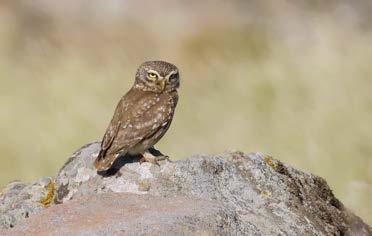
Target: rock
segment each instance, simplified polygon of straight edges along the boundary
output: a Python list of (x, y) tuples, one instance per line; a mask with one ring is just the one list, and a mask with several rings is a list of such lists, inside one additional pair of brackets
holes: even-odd
[[(10, 233), (41, 232), (52, 234), (49, 228), (44, 231), (29, 231), (33, 229), (42, 230), (42, 225), (53, 225), (66, 234), (81, 235), (90, 234), (105, 235), (110, 231), (112, 235), (129, 234), (156, 233), (160, 235), (168, 231), (170, 235), (202, 233), (211, 235), (372, 235), (371, 228), (350, 212), (339, 202), (323, 179), (308, 173), (301, 172), (268, 156), (258, 153), (245, 154), (240, 152), (232, 152), (214, 156), (197, 155), (186, 159), (174, 162), (165, 161), (158, 165), (147, 163), (141, 164), (130, 158), (121, 158), (115, 164), (116, 168), (108, 173), (97, 173), (91, 164), (99, 151), (99, 143), (93, 143), (85, 146), (73, 154), (57, 175), (55, 179), (55, 204), (48, 209), (41, 211), (50, 198), (51, 184), (44, 184), (38, 197), (18, 198), (19, 206), (10, 204), (13, 200), (4, 201), (4, 199), (13, 199), (14, 192), (35, 194), (28, 192), (29, 185), (22, 186), (11, 191), (5, 191), (0, 199), (0, 206), (6, 206), (2, 212), (6, 218), (0, 218), (4, 229), (10, 226), (6, 222), (8, 216), (16, 215), (13, 225), (19, 221), (22, 215), (16, 211), (23, 209), (23, 200), (39, 207), (28, 211), (31, 218), (23, 222), (13, 229), (4, 232)], [(119, 218), (127, 223), (107, 223), (110, 222), (119, 222)], [(78, 226), (69, 228), (70, 223)], [(81, 216), (73, 218), (72, 213)], [(101, 209), (97, 213), (95, 209)], [(88, 223), (85, 219), (90, 219)]]
[(26, 218), (33, 214), (42, 210), (51, 203), (53, 199), (54, 185), (54, 179), (46, 177), (30, 184), (23, 183), (18, 181), (10, 182), (2, 191), (0, 198), (0, 228), (11, 228), (15, 226), (19, 220)]
[(49, 208), (10, 231), (3, 231), (11, 235), (115, 235), (177, 235), (181, 232), (187, 235), (225, 235), (229, 233), (237, 234), (239, 226), (235, 218), (236, 213), (223, 207), (218, 202), (184, 197), (173, 197), (165, 198), (148, 195), (141, 195), (117, 193), (106, 193), (99, 195), (90, 195), (61, 204)]

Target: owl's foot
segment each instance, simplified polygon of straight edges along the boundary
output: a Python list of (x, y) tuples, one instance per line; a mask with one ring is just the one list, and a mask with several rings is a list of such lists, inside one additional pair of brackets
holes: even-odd
[(164, 155), (155, 156), (149, 152), (146, 152), (142, 154), (142, 158), (139, 161), (141, 165), (143, 162), (147, 162), (158, 165), (160, 164), (157, 162), (165, 160), (170, 161), (168, 156)]

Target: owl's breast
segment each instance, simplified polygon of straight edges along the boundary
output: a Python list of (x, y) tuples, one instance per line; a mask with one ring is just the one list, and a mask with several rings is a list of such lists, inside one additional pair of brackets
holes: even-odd
[(168, 129), (172, 120), (174, 112), (174, 109), (178, 101), (168, 94), (157, 94), (149, 98), (149, 97), (144, 101), (139, 103), (136, 110), (133, 114), (133, 119), (129, 123), (130, 129), (125, 130), (128, 132), (125, 136), (132, 136), (141, 137), (141, 140), (133, 146), (128, 149), (129, 154), (137, 154), (142, 152), (155, 145), (166, 132)]

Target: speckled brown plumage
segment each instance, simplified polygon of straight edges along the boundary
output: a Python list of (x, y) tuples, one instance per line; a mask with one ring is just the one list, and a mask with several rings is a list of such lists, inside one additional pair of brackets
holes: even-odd
[(100, 171), (108, 170), (119, 155), (130, 154), (134, 155), (139, 154), (143, 154), (151, 147), (158, 142), (170, 126), (178, 99), (177, 89), (179, 86), (179, 75), (177, 67), (172, 64), (162, 61), (150, 61), (142, 64), (137, 71), (134, 86), (122, 97), (117, 106), (115, 112), (103, 138), (99, 154), (93, 165)]

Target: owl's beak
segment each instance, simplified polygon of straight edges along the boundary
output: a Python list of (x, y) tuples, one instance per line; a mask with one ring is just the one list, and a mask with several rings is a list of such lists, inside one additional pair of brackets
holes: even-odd
[(161, 80), (160, 83), (162, 91), (164, 91), (166, 83), (166, 79), (165, 78)]

